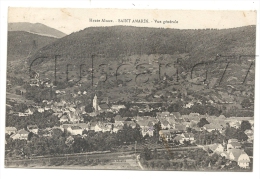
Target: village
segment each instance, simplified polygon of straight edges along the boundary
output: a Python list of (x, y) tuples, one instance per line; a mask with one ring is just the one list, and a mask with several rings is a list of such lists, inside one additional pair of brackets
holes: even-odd
[[(137, 138), (130, 141), (125, 141), (123, 145), (133, 145), (134, 140), (139, 140), (138, 143), (148, 143), (140, 141), (147, 141), (155, 139), (155, 142), (150, 142), (152, 149), (169, 147), (172, 148), (177, 148), (194, 146), (202, 149), (206, 151), (211, 155), (213, 153), (226, 158), (227, 160), (236, 162), (240, 168), (249, 168), (253, 158), (252, 147), (247, 147), (253, 145), (253, 138), (254, 122), (253, 117), (229, 117), (227, 118), (223, 115), (218, 116), (202, 115), (195, 113), (191, 113), (188, 115), (182, 115), (178, 112), (161, 111), (160, 106), (157, 110), (156, 115), (144, 116), (137, 115), (130, 117), (121, 116), (122, 111), (136, 108), (140, 111), (152, 111), (156, 109), (148, 109), (148, 107), (133, 106), (129, 109), (123, 104), (110, 103), (109, 100), (100, 102), (96, 94), (92, 101), (92, 107), (93, 111), (86, 110), (86, 106), (82, 105), (78, 105), (62, 100), (58, 102), (43, 100), (44, 106), (32, 106), (25, 110), (14, 114), (21, 120), (37, 113), (39, 114), (50, 111), (51, 115), (57, 118), (60, 124), (51, 127), (41, 128), (35, 124), (30, 124), (23, 128), (17, 128), (14, 126), (7, 126), (5, 132), (8, 137), (6, 141), (6, 145), (13, 141), (21, 140), (29, 142), (34, 142), (30, 139), (34, 136), (49, 137), (51, 138), (55, 130), (62, 131), (66, 137), (65, 143), (69, 143), (69, 141), (73, 141), (75, 137), (84, 138), (93, 133), (117, 134), (117, 137), (123, 131), (129, 128), (134, 130), (133, 135), (139, 132), (143, 140)], [(134, 149), (129, 147), (129, 151)], [(141, 144), (141, 147), (146, 144)]]

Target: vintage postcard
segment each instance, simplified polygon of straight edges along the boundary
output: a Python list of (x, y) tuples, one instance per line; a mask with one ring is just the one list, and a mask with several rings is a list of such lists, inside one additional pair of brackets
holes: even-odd
[(133, 170), (201, 171), (230, 172), (253, 172), (255, 74), (256, 44), (256, 11), (224, 10), (158, 10), (47, 8), (28, 8), (9, 7), (8, 12), (8, 24), (5, 137), (5, 168), (74, 169)]

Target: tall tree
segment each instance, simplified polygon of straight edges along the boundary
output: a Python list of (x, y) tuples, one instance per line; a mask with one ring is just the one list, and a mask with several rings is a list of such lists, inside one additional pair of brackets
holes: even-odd
[(252, 126), (251, 125), (249, 121), (244, 121), (244, 119), (241, 123), (241, 130), (243, 131), (251, 129)]
[(198, 127), (202, 127), (206, 124), (210, 124), (209, 123), (206, 119), (207, 118), (201, 118), (199, 122), (197, 124)]

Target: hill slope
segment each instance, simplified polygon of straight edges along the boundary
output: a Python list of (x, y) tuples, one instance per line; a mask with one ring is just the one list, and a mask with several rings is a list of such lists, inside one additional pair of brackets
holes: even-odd
[(55, 41), (56, 39), (57, 38), (42, 36), (38, 35), (29, 33), (27, 32), (18, 31), (12, 32), (13, 31), (9, 32), (8, 33), (8, 61), (11, 60), (11, 61), (16, 59), (17, 60), (23, 58), (24, 58), (33, 54), (38, 50), (43, 47)]
[[(168, 29), (148, 28), (120, 26), (112, 27), (91, 27), (69, 35), (41, 48), (35, 55), (30, 58), (30, 61), (43, 56), (50, 58), (38, 60), (33, 67), (43, 78), (47, 77), (53, 79), (54, 69), (54, 55), (60, 55), (57, 67), (57, 80), (63, 82), (69, 79), (76, 81), (79, 79), (80, 68), (83, 67), (83, 72), (86, 72), (87, 83), (91, 83), (91, 77), (89, 69), (91, 69), (91, 55), (95, 55), (94, 62), (94, 70), (93, 83), (98, 85), (106, 73), (109, 77), (104, 86), (107, 89), (112, 86), (117, 86), (118, 79), (115, 75), (116, 71), (122, 62), (129, 65), (120, 68), (123, 75), (122, 81), (130, 81), (126, 84), (126, 89), (130, 88), (135, 85), (141, 88), (140, 84), (136, 84), (136, 73), (140, 73), (150, 71), (151, 75), (149, 77), (150, 81), (146, 83), (142, 83), (143, 88), (149, 87), (149, 90), (154, 90), (157, 83), (158, 73), (161, 76), (166, 73), (173, 78), (175, 82), (178, 77), (182, 79), (179, 84), (182, 83), (188, 91), (202, 92), (205, 87), (204, 83), (210, 83), (211, 88), (215, 88), (216, 85), (225, 85), (229, 84), (230, 79), (236, 79), (237, 88), (241, 90), (245, 88), (238, 86), (244, 78), (247, 70), (250, 64), (247, 60), (237, 61), (226, 69), (225, 76), (221, 77), (226, 67), (225, 61), (217, 64), (210, 64), (206, 66), (199, 66), (194, 69), (192, 80), (190, 73), (193, 66), (199, 62), (204, 61), (213, 61), (219, 53), (223, 56), (229, 56), (234, 55), (236, 58), (241, 55), (251, 55), (255, 54), (256, 26), (248, 26), (236, 28), (219, 30), (215, 29), (191, 30)], [(254, 71), (250, 70), (247, 78), (253, 90), (254, 78)], [(173, 65), (168, 69), (166, 64), (174, 64), (179, 59), (178, 67)], [(159, 73), (158, 63), (164, 64)], [(137, 64), (148, 64), (143, 68)], [(181, 75), (176, 75), (176, 68)], [(206, 81), (203, 81), (207, 75)], [(68, 68), (68, 64), (72, 64)], [(206, 76), (206, 69), (208, 72)], [(199, 83), (198, 85), (193, 83)]]
[(66, 34), (53, 28), (52, 28), (40, 23), (34, 23), (36, 24), (24, 22), (20, 22), (18, 23), (9, 23), (8, 26), (8, 31), (23, 31), (32, 33), (44, 36), (54, 37), (56, 38), (60, 38), (66, 36)]
[[(48, 44), (53, 43), (56, 39), (56, 38), (37, 35), (26, 32), (20, 31), (10, 31), (9, 30), (8, 35), (7, 54), (8, 72), (13, 71), (18, 71), (22, 70), (24, 64), (27, 67), (25, 63), (30, 56), (31, 56), (37, 51)], [(20, 72), (23, 73), (23, 72), (24, 71)]]
[(72, 59), (79, 59), (83, 57), (88, 57), (94, 54), (101, 54), (107, 58), (116, 58), (122, 55), (124, 56), (140, 54), (166, 54), (187, 53), (190, 55), (189, 62), (195, 62), (214, 59), (217, 54), (228, 55), (255, 54), (255, 38), (256, 26), (250, 26), (228, 29), (218, 30), (216, 29), (212, 30), (208, 29), (202, 30), (189, 30), (167, 29), (132, 27), (120, 26), (115, 26), (113, 27), (95, 27), (87, 28), (79, 32), (73, 33), (50, 44), (41, 49), (34, 57), (48, 54), (49, 55), (62, 55), (68, 62)]

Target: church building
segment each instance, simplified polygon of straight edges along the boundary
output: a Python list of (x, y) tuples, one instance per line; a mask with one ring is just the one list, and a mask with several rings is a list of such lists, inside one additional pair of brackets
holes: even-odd
[(110, 105), (109, 107), (108, 102), (106, 103), (99, 104), (98, 99), (96, 93), (93, 99), (93, 107), (95, 111), (95, 113), (103, 112), (110, 111)]

